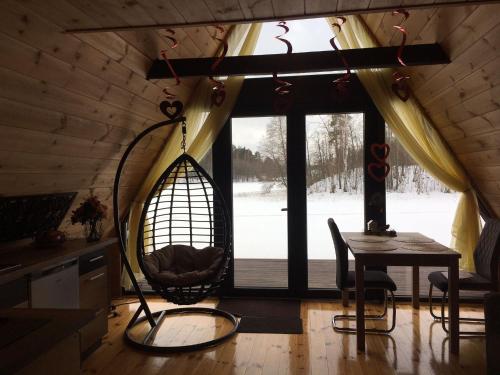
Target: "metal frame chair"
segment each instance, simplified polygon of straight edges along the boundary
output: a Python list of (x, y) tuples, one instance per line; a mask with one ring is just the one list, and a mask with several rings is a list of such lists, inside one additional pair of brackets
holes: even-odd
[[(365, 274), (365, 290), (384, 290), (384, 310), (382, 314), (378, 315), (365, 315), (365, 320), (377, 320), (375, 321), (385, 320), (388, 310), (388, 298), (387, 293), (389, 292), (391, 297), (392, 313), (392, 323), (390, 328), (386, 329), (378, 329), (374, 328), (366, 329), (365, 332), (376, 334), (388, 334), (394, 330), (396, 323), (396, 306), (394, 294), (396, 287), (395, 283), (387, 274), (382, 271), (373, 271), (367, 270)], [(336, 279), (337, 287), (341, 290), (343, 295), (355, 289), (349, 279), (348, 262), (348, 249), (347, 245), (343, 239), (337, 226), (333, 219), (329, 217), (328, 224), (332, 237), (336, 254)], [(356, 315), (345, 314), (333, 315), (332, 322), (333, 329), (337, 332), (346, 333), (356, 333), (356, 329), (348, 327), (339, 327), (336, 321), (347, 320), (356, 320)]]
[[(218, 309), (202, 307), (185, 307), (152, 312), (138, 283), (130, 264), (126, 249), (126, 237), (120, 221), (119, 190), (122, 171), (129, 155), (140, 140), (150, 133), (162, 127), (182, 123), (183, 140), (182, 144), (183, 154), (176, 159), (157, 180), (144, 205), (137, 233), (137, 256), (139, 265), (147, 280), (155, 290), (168, 301), (181, 305), (193, 304), (202, 300), (215, 292), (221, 285), (227, 273), (228, 263), (231, 256), (231, 228), (228, 211), (220, 191), (212, 179), (191, 156), (185, 153), (185, 117), (181, 117), (174, 119), (160, 122), (144, 130), (129, 144), (120, 161), (116, 172), (113, 190), (113, 215), (115, 227), (119, 240), (118, 244), (124, 266), (140, 302), (139, 306), (125, 329), (124, 336), (126, 342), (137, 349), (158, 353), (186, 352), (215, 346), (235, 335), (240, 322), (234, 315)], [(176, 185), (180, 189), (190, 190), (189, 183), (193, 184), (193, 179), (196, 179), (198, 193), (192, 195), (195, 209), (206, 209), (209, 220), (203, 223), (207, 224), (195, 233), (191, 211), (191, 196), (187, 193), (188, 199), (183, 198), (182, 203), (176, 206), (188, 211), (189, 218), (183, 226), (189, 229), (189, 245), (193, 246), (198, 242), (204, 246), (213, 245), (224, 248), (224, 260), (219, 267), (217, 275), (207, 280), (197, 281), (189, 285), (166, 285), (155, 282), (144, 265), (144, 257), (163, 245), (179, 243), (172, 232), (178, 226), (174, 225), (173, 215), (161, 214), (169, 218), (168, 243), (160, 243), (159, 238), (164, 236), (155, 234), (154, 226), (157, 220), (152, 220), (146, 231), (146, 216), (152, 212), (154, 219), (162, 208), (157, 204), (152, 204), (153, 198), (158, 202), (161, 198), (172, 206), (175, 201), (173, 191), (166, 199), (162, 194), (164, 188)], [(231, 325), (231, 329), (219, 337), (199, 343), (171, 346), (155, 345), (154, 340), (164, 320), (173, 316), (182, 316), (188, 314), (222, 317)], [(133, 336), (132, 329), (144, 322), (149, 323), (149, 330), (143, 338)], [(186, 186), (179, 186), (181, 179)], [(184, 176), (177, 181), (175, 176)], [(170, 178), (173, 171), (174, 177)]]
[[(469, 281), (463, 279), (462, 285), (459, 284), (459, 289), (489, 292), (498, 290), (499, 278), (500, 244), (500, 220), (496, 219), (489, 219), (486, 223), (481, 234), (477, 245), (474, 252), (474, 261), (476, 272)], [(430, 313), (434, 320), (441, 323), (443, 330), (447, 333), (449, 332), (446, 326), (448, 318), (445, 314), (445, 305), (447, 302), (447, 285), (434, 285), (436, 279), (440, 271), (429, 274), (428, 278), (430, 282), (429, 295), (429, 307)], [(441, 301), (441, 316), (437, 316), (434, 312), (432, 299), (434, 286), (442, 291), (443, 295)], [(480, 324), (484, 325), (486, 319), (478, 318), (460, 318), (458, 321), (469, 324)], [(459, 334), (466, 337), (485, 336), (485, 331), (460, 331)], [(443, 279), (445, 275), (439, 277)]]

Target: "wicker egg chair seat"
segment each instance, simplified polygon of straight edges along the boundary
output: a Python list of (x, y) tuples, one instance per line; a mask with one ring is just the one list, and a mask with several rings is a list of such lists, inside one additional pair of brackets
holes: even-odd
[(163, 290), (167, 288), (166, 298), (177, 304), (191, 304), (203, 298), (206, 291), (212, 291), (218, 284), (219, 275), (224, 266), (224, 250), (219, 247), (213, 247), (209, 246), (199, 250), (191, 246), (183, 245), (168, 245), (145, 256), (143, 262), (149, 276), (149, 282), (153, 289), (163, 295)]

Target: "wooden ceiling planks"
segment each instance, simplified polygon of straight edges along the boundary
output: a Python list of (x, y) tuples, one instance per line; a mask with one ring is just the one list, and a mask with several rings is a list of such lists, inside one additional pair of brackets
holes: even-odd
[(198, 22), (207, 20), (210, 22), (216, 21), (216, 19), (210, 8), (207, 5), (204, 0), (169, 0), (169, 3), (180, 13), (183, 18), (186, 24), (187, 20), (194, 22)]
[(338, 7), (338, 0), (307, 0), (309, 1), (305, 1), (305, 14), (315, 14), (320, 13), (325, 9), (337, 9)]
[(271, 0), (239, 0), (240, 5), (245, 19), (248, 20), (259, 19), (263, 19), (271, 17), (276, 17), (273, 9), (273, 5)]
[[(439, 9), (433, 14), (422, 14), (424, 10), (413, 11), (410, 18), (427, 18), (428, 22), (413, 39), (419, 43), (441, 42), (453, 61), (449, 64), (408, 69), (411, 75), (410, 84), (415, 95), (446, 141), (462, 163), (478, 189), (482, 193), (497, 216), (500, 216), (500, 175), (498, 167), (500, 163), (500, 74), (498, 69), (500, 62), (500, 20), (496, 16), (500, 11), (500, 5), (476, 5), (472, 3), (468, 6), (444, 8)], [(380, 28), (380, 17), (364, 17), (371, 30)], [(380, 42), (383, 46), (391, 42), (387, 34), (377, 33)]]
[[(451, 1), (445, 0), (416, 1), (410, 0), (359, 0), (355, 1), (345, 0), (226, 0), (175, 0), (161, 1), (139, 0), (129, 1), (97, 0), (92, 2), (75, 0), (68, 0), (86, 10), (87, 14), (95, 17), (103, 28), (109, 28), (113, 31), (122, 31), (127, 28), (136, 27), (155, 28), (159, 27), (204, 26), (225, 23), (235, 23), (289, 19), (310, 18), (346, 14), (380, 12), (404, 6), (418, 8), (428, 8), (434, 6), (454, 6), (461, 4), (474, 3), (474, 1), (460, 0)], [(67, 27), (72, 32), (87, 32), (93, 28), (81, 27)]]
[(214, 18), (222, 22), (233, 19), (244, 19), (245, 17), (242, 9), (238, 0), (204, 0), (204, 1)]
[[(153, 58), (158, 57), (160, 50), (169, 47), (160, 31), (147, 31), (151, 42), (145, 51), (139, 40), (144, 34), (133, 32), (71, 35), (63, 32), (66, 27), (93, 27), (116, 23), (132, 22), (133, 12), (141, 12), (140, 22), (155, 22), (147, 8), (142, 12), (128, 2), (115, 14), (109, 11), (112, 2), (105, 3), (108, 9), (96, 6), (93, 1), (49, 0), (26, 0), (22, 2), (6, 0), (0, 3), (0, 79), (2, 83), (0, 87), (0, 156), (2, 161), (0, 169), (0, 195), (14, 195), (77, 191), (79, 195), (72, 209), (76, 207), (84, 197), (94, 192), (111, 208), (112, 188), (115, 168), (126, 147), (137, 134), (148, 126), (166, 118), (158, 109), (158, 104), (164, 97), (165, 81), (155, 83), (145, 80), (145, 75)], [(120, 199), (126, 206), (148, 172), (152, 162), (163, 148), (171, 128), (166, 128), (142, 140), (132, 154), (122, 182), (123, 190)], [(179, 57), (212, 56), (217, 47), (208, 28), (192, 28), (190, 32), (178, 31), (179, 39), (184, 46), (175, 50)], [(186, 101), (197, 81), (186, 79), (181, 86), (173, 89)], [(71, 226), (67, 216), (62, 226), (69, 234), (82, 235), (81, 228)], [(192, 38), (203, 34), (195, 43)], [(106, 227), (111, 228), (109, 217)]]

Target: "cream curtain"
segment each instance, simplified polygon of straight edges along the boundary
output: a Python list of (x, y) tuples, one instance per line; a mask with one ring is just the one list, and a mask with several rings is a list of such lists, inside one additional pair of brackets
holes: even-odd
[[(211, 106), (212, 83), (206, 78), (202, 79), (194, 90), (186, 107), (184, 114), (186, 118), (187, 130), (186, 148), (189, 154), (198, 160), (202, 159), (214, 142), (219, 132), (228, 118), (239, 94), (245, 77), (235, 76), (225, 80), (226, 92), (226, 97), (221, 107)], [(176, 126), (168, 139), (166, 146), (147, 176), (137, 194), (130, 207), (129, 224), (129, 233), (127, 251), (132, 268), (135, 273), (140, 274), (136, 256), (137, 230), (144, 202), (154, 184), (167, 167), (181, 154), (181, 143), (182, 135), (180, 126)], [(261, 29), (261, 24), (246, 24), (233, 26), (228, 39), (228, 56), (253, 54)], [(122, 284), (126, 287), (131, 285), (125, 272)]]
[[(388, 125), (406, 150), (421, 167), (451, 189), (461, 193), (451, 230), (452, 234), (452, 242), (450, 246), (462, 254), (460, 266), (469, 271), (474, 270), (473, 251), (478, 240), (481, 228), (477, 198), (469, 180), (466, 174), (421, 108), (416, 99), (412, 96), (405, 102), (401, 101), (391, 90), (393, 70), (389, 69), (366, 69), (358, 71), (357, 75)], [(336, 28), (332, 28), (342, 49), (378, 47), (378, 43), (360, 16), (349, 16), (340, 33)], [(330, 26), (335, 20), (329, 19)]]

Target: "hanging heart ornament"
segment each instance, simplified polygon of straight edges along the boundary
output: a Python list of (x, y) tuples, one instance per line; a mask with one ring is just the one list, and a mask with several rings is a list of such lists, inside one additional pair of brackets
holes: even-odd
[[(373, 157), (375, 159), (380, 163), (385, 163), (387, 158), (388, 158), (390, 151), (390, 147), (387, 143), (381, 144), (377, 144), (375, 143), (370, 146), (370, 150)], [(382, 156), (380, 156), (379, 150), (382, 151)]]
[(378, 182), (382, 183), (388, 175), (390, 171), (390, 165), (386, 163), (382, 164), (378, 163), (369, 163), (368, 166), (368, 173), (372, 179), (373, 179)]
[(374, 143), (370, 145), (370, 150), (372, 157), (377, 161), (368, 164), (368, 173), (371, 178), (378, 182), (382, 183), (388, 175), (390, 171), (390, 167), (386, 160), (388, 158), (390, 151), (390, 147), (387, 143), (381, 144)]
[(172, 120), (179, 116), (182, 112), (183, 108), (183, 106), (182, 102), (178, 101), (171, 102), (169, 101), (162, 101), (160, 104), (160, 111), (166, 116)]

